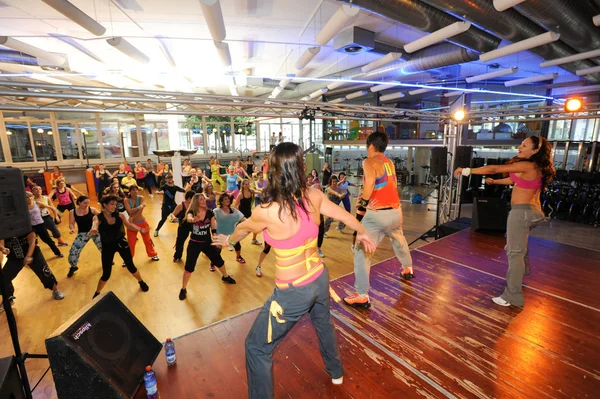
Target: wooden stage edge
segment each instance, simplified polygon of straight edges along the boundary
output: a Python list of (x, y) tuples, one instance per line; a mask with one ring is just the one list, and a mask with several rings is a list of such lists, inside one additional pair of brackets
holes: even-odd
[[(595, 397), (600, 391), (600, 311), (597, 306), (600, 301), (600, 252), (537, 238), (531, 238), (529, 254), (532, 272), (525, 280), (525, 308), (501, 307), (493, 304), (490, 299), (502, 292), (507, 264), (504, 249), (504, 237), (475, 233), (465, 230), (411, 251), (416, 278), (408, 282), (400, 278), (401, 266), (394, 257), (374, 265), (371, 270), (371, 309), (354, 309), (333, 301), (331, 313), (344, 366), (344, 384), (335, 387), (324, 369), (314, 328), (308, 317), (302, 317), (273, 354), (276, 398), (482, 398)], [(155, 365), (161, 397), (178, 399), (247, 397), (244, 340), (260, 309), (256, 308), (175, 338), (178, 357), (178, 366), (168, 367), (161, 353)], [(331, 284), (340, 296), (352, 293), (354, 278), (351, 274), (332, 280)], [(135, 399), (145, 398), (143, 387)]]

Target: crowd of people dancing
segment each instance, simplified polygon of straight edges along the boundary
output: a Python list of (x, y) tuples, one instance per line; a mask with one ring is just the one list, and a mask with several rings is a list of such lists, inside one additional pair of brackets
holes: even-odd
[[(148, 258), (153, 261), (160, 261), (154, 242), (167, 220), (178, 224), (172, 261), (184, 265), (179, 300), (186, 300), (189, 281), (198, 264), (201, 252), (205, 255), (210, 272), (219, 270), (223, 283), (236, 285), (236, 280), (228, 271), (221, 252), (224, 248), (235, 253), (235, 261), (244, 265), (241, 240), (252, 233), (251, 245), (263, 246), (257, 235), (263, 233), (264, 245), (257, 261), (255, 275), (260, 278), (264, 261), (272, 249), (275, 254), (275, 290), (261, 310), (246, 340), (246, 362), (250, 398), (270, 398), (274, 397), (271, 355), (277, 345), (304, 314), (309, 313), (318, 333), (325, 368), (335, 385), (343, 382), (343, 370), (329, 312), (330, 298), (339, 299), (330, 289), (328, 272), (322, 260), (325, 256), (321, 247), (333, 220), (338, 220), (338, 230), (342, 232), (347, 226), (354, 231), (351, 247), (354, 256), (355, 292), (343, 298), (344, 304), (365, 309), (371, 307), (369, 278), (372, 254), (385, 237), (390, 237), (396, 257), (402, 266), (399, 276), (408, 281), (415, 277), (410, 251), (402, 229), (403, 219), (394, 163), (384, 155), (388, 142), (387, 134), (376, 132), (367, 138), (367, 158), (363, 163), (363, 182), (357, 188), (355, 215), (351, 215), (351, 183), (344, 172), (335, 174), (326, 162), (320, 174), (315, 168), (306, 173), (302, 149), (294, 143), (279, 143), (257, 164), (251, 156), (222, 165), (219, 159), (212, 157), (204, 170), (186, 159), (181, 166), (181, 186), (177, 185), (168, 164), (161, 161), (156, 166), (150, 159), (144, 164), (137, 162), (133, 168), (124, 162), (112, 174), (100, 164), (95, 171), (100, 209), (92, 208), (90, 198), (69, 185), (57, 167), (52, 174), (52, 189), (46, 197), (41, 187), (24, 177), (32, 232), (23, 236), (0, 241), (0, 251), (9, 258), (5, 268), (10, 302), (14, 300), (12, 281), (23, 267), (28, 265), (56, 300), (65, 298), (36, 241), (36, 236), (47, 245), (55, 256), (63, 258), (60, 247), (69, 246), (55, 224), (68, 220), (70, 233), (76, 234), (68, 254), (69, 271), (66, 278), (71, 278), (77, 273), (81, 250), (92, 240), (100, 253), (101, 275), (91, 297), (98, 296), (110, 279), (116, 252), (121, 256), (122, 264), (137, 281), (142, 293), (150, 290), (133, 261), (139, 232)], [(455, 175), (507, 173), (507, 178), (500, 180), (487, 179), (486, 184), (509, 184), (515, 186), (508, 224), (507, 251), (509, 262), (506, 291), (492, 301), (501, 306), (524, 306), (522, 279), (530, 271), (527, 256), (527, 239), (530, 229), (545, 219), (539, 201), (539, 193), (553, 178), (554, 170), (550, 161), (550, 146), (544, 138), (533, 136), (523, 141), (516, 156), (506, 165), (496, 165), (479, 168), (457, 168)], [(147, 205), (142, 193), (162, 196), (160, 219), (152, 234), (144, 213)]]

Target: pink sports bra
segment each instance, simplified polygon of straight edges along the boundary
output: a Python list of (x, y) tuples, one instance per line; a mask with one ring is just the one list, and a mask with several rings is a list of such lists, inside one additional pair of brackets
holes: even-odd
[(538, 178), (534, 180), (527, 180), (516, 176), (516, 174), (511, 172), (509, 176), (514, 183), (515, 186), (521, 188), (526, 189), (537, 190), (542, 188), (542, 178), (541, 176)]
[(267, 230), (263, 230), (263, 235), (266, 242), (274, 248), (285, 249), (290, 249), (303, 246), (307, 240), (318, 236), (318, 230), (319, 226), (312, 220), (310, 213), (305, 213), (299, 206), (296, 208), (300, 223), (300, 227), (297, 234), (285, 240), (272, 239)]

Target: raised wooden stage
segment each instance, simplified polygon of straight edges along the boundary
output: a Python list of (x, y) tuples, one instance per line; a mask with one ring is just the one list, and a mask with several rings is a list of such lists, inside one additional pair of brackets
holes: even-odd
[[(408, 283), (399, 278), (400, 268), (395, 258), (374, 265), (371, 270), (371, 310), (356, 310), (337, 303), (331, 307), (345, 369), (343, 386), (333, 386), (320, 357), (317, 338), (309, 319), (305, 317), (282, 342), (274, 356), (276, 393), (277, 398), (443, 398), (585, 398), (600, 398), (600, 252), (534, 238), (530, 242), (531, 275), (525, 278), (525, 305), (524, 309), (499, 307), (490, 300), (502, 292), (507, 264), (504, 249), (505, 237), (479, 234), (466, 230), (412, 251), (416, 278)], [(168, 368), (162, 353), (155, 364), (162, 399), (223, 398), (247, 398), (244, 340), (258, 310), (254, 310), (198, 330), (175, 340), (178, 358), (177, 366)], [(351, 293), (354, 276), (348, 275), (332, 282), (339, 295)], [(135, 399), (146, 398), (142, 387)]]

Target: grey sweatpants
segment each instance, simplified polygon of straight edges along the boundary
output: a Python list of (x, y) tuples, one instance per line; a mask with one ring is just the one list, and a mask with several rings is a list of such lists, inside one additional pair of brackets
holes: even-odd
[(524, 297), (522, 288), (523, 278), (525, 275), (529, 275), (530, 271), (528, 252), (528, 241), (530, 230), (537, 226), (538, 224), (547, 220), (547, 218), (531, 204), (514, 204), (511, 208), (508, 218), (507, 225), (507, 242), (505, 248), (508, 259), (508, 269), (506, 277), (506, 281), (507, 285), (501, 298), (515, 306), (524, 307)]
[[(272, 353), (280, 342), (300, 319), (304, 314), (309, 313), (312, 322), (317, 332), (321, 354), (325, 365), (325, 369), (334, 380), (343, 376), (343, 370), (335, 334), (335, 330), (330, 318), (329, 275), (325, 267), (320, 276), (314, 281), (305, 286), (282, 289), (276, 287), (274, 292), (261, 309), (245, 341), (249, 399), (267, 399), (274, 398), (273, 368)], [(285, 322), (280, 323), (271, 315), (270, 309), (274, 300), (283, 309), (283, 313), (278, 317)], [(272, 341), (268, 342), (269, 322), (272, 327)], [(295, 378), (297, 377), (286, 375), (281, 378)]]

